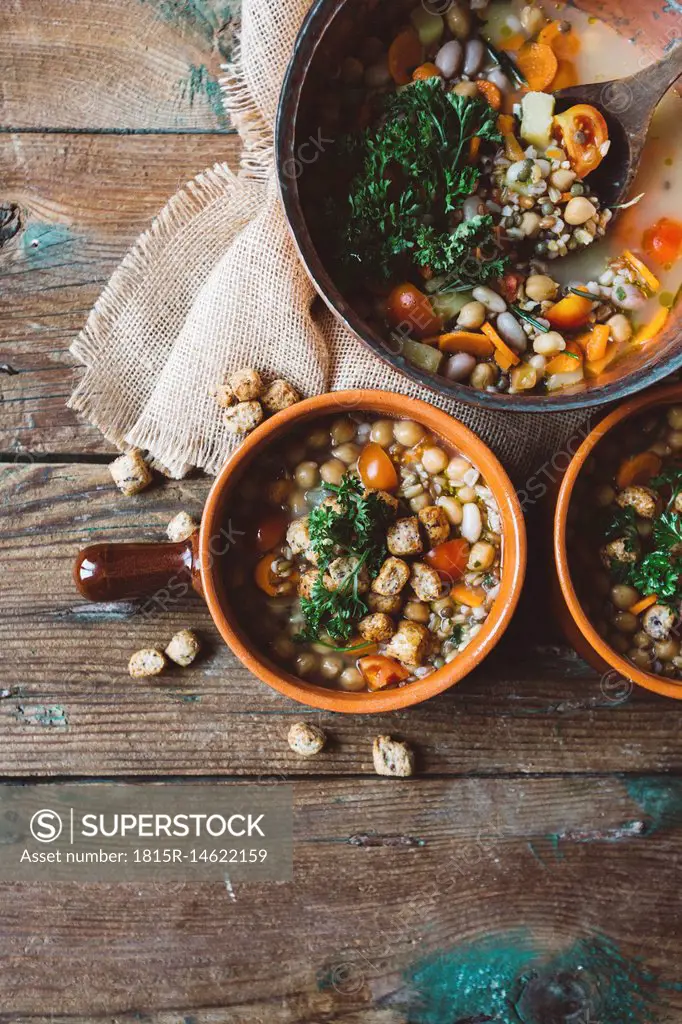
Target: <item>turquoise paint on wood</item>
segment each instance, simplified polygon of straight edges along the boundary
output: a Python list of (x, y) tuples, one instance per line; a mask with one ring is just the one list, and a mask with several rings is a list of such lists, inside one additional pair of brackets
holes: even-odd
[(15, 716), (17, 720), (29, 725), (37, 725), (47, 728), (54, 728), (67, 729), (69, 724), (68, 715), (65, 709), (58, 705), (29, 705), (23, 704), (17, 706)]
[(240, 0), (140, 0), (140, 2), (150, 4), (158, 11), (159, 17), (168, 23), (177, 26), (185, 31), (189, 30), (217, 49), (223, 58), (229, 58), (231, 50), (232, 33), (228, 31), (231, 27), (240, 8)]
[(676, 827), (682, 823), (682, 779), (672, 778), (668, 779), (652, 776), (637, 777), (624, 779), (624, 784), (630, 798), (638, 804), (647, 820), (647, 827), (649, 834), (663, 829)]
[(638, 958), (627, 958), (611, 939), (604, 935), (578, 940), (564, 950), (548, 955), (541, 953), (527, 929), (487, 936), (479, 941), (458, 946), (422, 961), (405, 971), (405, 989), (390, 998), (390, 1005), (406, 1014), (406, 1024), (475, 1024), (490, 1021), (501, 1024), (662, 1024), (667, 1018), (666, 1008), (668, 993), (682, 989), (678, 983), (664, 983)]
[(69, 263), (74, 261), (74, 246), (80, 240), (65, 225), (33, 222), (27, 225), (21, 237), (21, 246), (26, 259), (34, 268), (48, 268), (63, 263)]
[(226, 112), (224, 107), (220, 85), (217, 78), (211, 74), (204, 64), (198, 66), (190, 65), (188, 76), (180, 81), (180, 95), (187, 100), (190, 106), (194, 106), (195, 101), (205, 101), (221, 126), (225, 128), (228, 124)]

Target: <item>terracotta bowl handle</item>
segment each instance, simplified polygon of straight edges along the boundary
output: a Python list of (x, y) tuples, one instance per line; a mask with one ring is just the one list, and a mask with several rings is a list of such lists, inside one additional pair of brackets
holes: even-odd
[(137, 543), (121, 544), (105, 543), (89, 546), (79, 553), (74, 566), (74, 581), (80, 593), (89, 601), (100, 602), (148, 597), (160, 592), (179, 597), (192, 587), (203, 595), (199, 570), (199, 531), (186, 540), (178, 543)]

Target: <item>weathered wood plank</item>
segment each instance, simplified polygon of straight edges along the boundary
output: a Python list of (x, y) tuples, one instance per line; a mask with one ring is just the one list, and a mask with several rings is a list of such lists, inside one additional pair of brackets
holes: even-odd
[[(330, 1021), (364, 1024), (439, 1024), (477, 1020), (550, 1022), (571, 1018), (548, 1015), (550, 993), (572, 992), (574, 1019), (635, 1024), (682, 1020), (678, 949), (681, 918), (676, 869), (682, 795), (679, 780), (589, 778), (585, 779), (457, 779), (396, 783), (389, 780), (311, 780), (295, 784), (295, 881), (266, 885), (106, 884), (2, 885), (3, 928), (0, 934), (0, 984), (3, 1020), (75, 1014), (90, 1021), (127, 1012), (159, 1024), (191, 1019), (199, 1024), (319, 1024)], [(371, 846), (358, 838), (372, 834)]]
[(98, 432), (65, 406), (79, 372), (68, 349), (109, 277), (131, 245), (171, 195), (197, 172), (223, 159), (236, 167), (240, 145), (238, 136), (126, 136), (0, 135), (0, 203), (17, 203), (19, 232), (0, 248), (0, 361), (16, 373), (0, 372), (0, 450), (17, 455), (26, 452), (106, 452), (111, 449)]
[(218, 85), (220, 66), (230, 55), (240, 0), (87, 0), (6, 0), (0, 8), (0, 36), (3, 42), (0, 123), (2, 127), (23, 128), (226, 129), (228, 124)]
[[(371, 740), (377, 732), (395, 732), (413, 742), (420, 752), (420, 769), (427, 773), (510, 773), (666, 770), (682, 767), (681, 705), (641, 692), (627, 698), (610, 683), (606, 686), (568, 651), (551, 649), (552, 624), (537, 615), (544, 602), (529, 592), (530, 614), (521, 614), (512, 635), (479, 672), (442, 697), (405, 712), (369, 718), (309, 712), (266, 688), (243, 669), (219, 640), (203, 603), (193, 596), (143, 605), (88, 606), (77, 596), (71, 580), (72, 561), (80, 546), (101, 539), (125, 540), (163, 538), (166, 521), (182, 506), (199, 516), (209, 485), (204, 479), (163, 484), (134, 499), (124, 499), (114, 488), (105, 465), (7, 465), (0, 468), (0, 540), (3, 575), (2, 618), (0, 622), (0, 677), (5, 695), (0, 704), (0, 771), (11, 774), (200, 773), (270, 774), (371, 773)], [(127, 674), (127, 658), (136, 649), (166, 639), (183, 626), (197, 627), (206, 641), (207, 655), (191, 669), (175, 672), (158, 682), (132, 681)], [(312, 762), (298, 760), (287, 749), (285, 736), (290, 721), (307, 713), (328, 728), (333, 739), (328, 751)]]

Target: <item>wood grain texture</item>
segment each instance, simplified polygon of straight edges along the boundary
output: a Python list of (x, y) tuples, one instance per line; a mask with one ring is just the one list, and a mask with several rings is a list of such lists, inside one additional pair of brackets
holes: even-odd
[[(166, 523), (182, 507), (199, 517), (209, 484), (205, 479), (163, 483), (133, 499), (124, 499), (115, 489), (105, 465), (33, 465), (0, 466), (0, 538), (4, 596), (0, 624), (0, 677), (5, 694), (0, 703), (0, 771), (11, 774), (171, 773), (284, 774), (371, 773), (371, 741), (379, 731), (401, 734), (419, 749), (420, 769), (427, 773), (510, 773), (669, 770), (682, 767), (680, 737), (681, 705), (643, 692), (630, 695), (602, 682), (567, 649), (552, 647), (552, 621), (538, 621), (539, 600), (529, 591), (530, 607), (519, 616), (510, 635), (482, 669), (447, 694), (407, 711), (379, 716), (345, 716), (313, 712), (274, 693), (250, 675), (222, 644), (200, 599), (163, 594), (143, 604), (86, 605), (71, 583), (71, 565), (79, 548), (96, 540), (162, 540)], [(133, 650), (163, 641), (185, 625), (197, 628), (206, 643), (206, 656), (189, 670), (176, 670), (156, 681), (130, 680), (126, 664)], [(289, 723), (305, 716), (330, 729), (330, 748), (313, 762), (296, 759), (285, 743)]]
[[(467, 1007), (489, 1015), (496, 985), (508, 984), (509, 966), (527, 945), (537, 978), (549, 985), (559, 969), (581, 979), (599, 1006), (584, 944), (609, 950), (605, 974), (619, 968), (618, 1015), (589, 1018), (608, 1024), (682, 1020), (682, 994), (674, 986), (681, 974), (676, 951), (681, 920), (675, 864), (681, 835), (678, 818), (664, 825), (649, 815), (632, 782), (598, 777), (585, 779), (330, 780), (305, 780), (295, 784), (295, 863), (292, 883), (224, 885), (220, 883), (10, 885), (1, 886), (0, 977), (3, 1018), (81, 1013), (88, 1021), (125, 1011), (159, 1024), (191, 1020), (197, 1024), (319, 1024), (329, 1021), (387, 1024), (461, 1022), (465, 994), (456, 984), (459, 975), (470, 984)], [(651, 805), (680, 801), (682, 792), (663, 780), (648, 780)], [(639, 993), (641, 1016), (627, 1016), (644, 969), (651, 972)], [(475, 944), (485, 938), (499, 950), (481, 965)], [(359, 845), (357, 835), (371, 833), (376, 845)], [(650, 996), (661, 1001), (648, 1017), (644, 1015)], [(422, 964), (436, 953), (441, 958), (426, 972)], [(398, 836), (411, 837), (411, 845), (395, 843)], [(521, 981), (514, 999), (520, 1004), (524, 986)]]
[(0, 95), (0, 128), (31, 128), (225, 130), (228, 124), (218, 85), (220, 66), (231, 54), (240, 0), (87, 0), (6, 0), (0, 7), (0, 37), (3, 43)]
[(237, 135), (108, 136), (0, 134), (0, 203), (18, 205), (20, 230), (0, 248), (0, 362), (16, 373), (0, 372), (0, 451), (19, 458), (26, 452), (58, 452), (102, 453), (112, 450), (101, 434), (65, 406), (80, 371), (68, 349), (109, 277), (129, 248), (172, 194), (198, 172), (222, 160), (236, 168), (240, 144)]

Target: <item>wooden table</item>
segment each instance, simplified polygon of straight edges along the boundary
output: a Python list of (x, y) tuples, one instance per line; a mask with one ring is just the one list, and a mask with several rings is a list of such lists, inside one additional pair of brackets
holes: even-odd
[[(445, 1024), (481, 1022), (638, 1024), (682, 1020), (678, 846), (682, 832), (682, 706), (642, 692), (629, 694), (596, 677), (561, 641), (548, 613), (543, 510), (531, 519), (531, 572), (524, 603), (510, 634), (482, 669), (446, 695), (404, 713), (360, 718), (310, 712), (272, 693), (247, 673), (220, 642), (200, 601), (189, 598), (149, 618), (131, 604), (86, 607), (74, 591), (69, 575), (75, 552), (93, 539), (161, 538), (169, 518), (181, 507), (199, 515), (210, 481), (167, 482), (130, 501), (117, 494), (105, 466), (113, 454), (97, 432), (64, 407), (79, 372), (67, 349), (111, 272), (165, 199), (194, 174), (217, 160), (237, 161), (239, 146), (222, 109), (215, 76), (232, 43), (234, 0), (5, 0), (0, 11), (0, 143), (2, 384), (0, 768), (4, 783), (109, 778), (131, 786), (142, 778), (290, 779), (295, 789), (295, 882), (264, 885), (4, 884), (0, 899), (0, 1020), (179, 1022)], [(194, 667), (163, 682), (132, 681), (125, 670), (130, 653), (188, 624), (201, 631), (208, 653)], [(419, 776), (406, 783), (374, 776), (370, 744), (379, 731), (403, 737), (419, 750)], [(288, 725), (302, 719), (320, 723), (333, 737), (327, 751), (312, 761), (297, 760), (285, 744)]]

